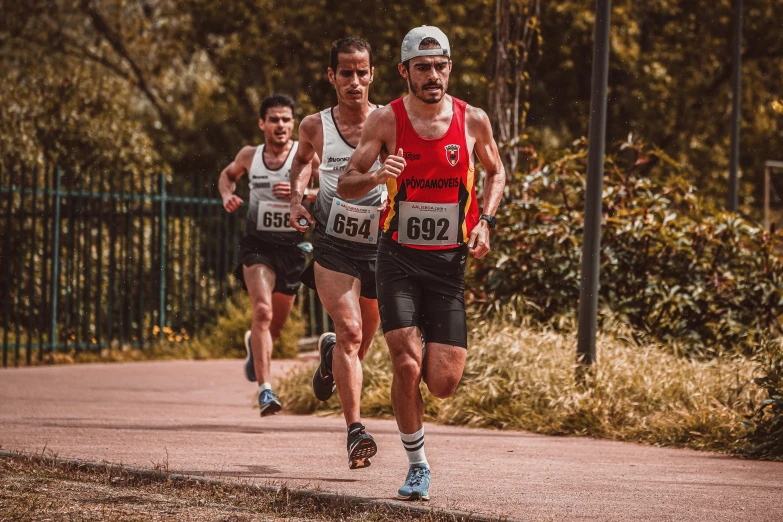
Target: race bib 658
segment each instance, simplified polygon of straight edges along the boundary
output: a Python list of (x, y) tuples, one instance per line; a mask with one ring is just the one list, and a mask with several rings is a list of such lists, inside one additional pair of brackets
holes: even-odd
[(297, 230), (289, 226), (290, 212), (290, 208), (288, 203), (280, 202), (258, 201), (257, 228), (258, 231), (281, 232), (293, 232)]

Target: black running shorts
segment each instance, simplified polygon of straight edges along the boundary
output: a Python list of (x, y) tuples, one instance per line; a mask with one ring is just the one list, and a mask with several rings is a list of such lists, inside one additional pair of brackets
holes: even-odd
[(468, 247), (462, 246), (449, 250), (431, 251), (414, 249), (400, 245), (388, 237), (382, 236), (379, 242), (376, 273), (379, 310), (384, 333), (400, 328), (418, 326), (427, 342), (434, 342), (467, 348), (467, 331), (464, 293), (465, 287), (464, 273)]
[(313, 260), (301, 274), (301, 282), (310, 288), (316, 289), (313, 263), (318, 263), (322, 268), (349, 275), (359, 280), (361, 284), (360, 296), (370, 299), (377, 299), (376, 286), (376, 262), (374, 250), (369, 256), (366, 249), (352, 249), (350, 245), (345, 245), (346, 241), (337, 241), (321, 231), (320, 227), (316, 227), (312, 235), (313, 251)]
[(240, 241), (240, 263), (234, 271), (235, 276), (240, 280), (244, 288), (247, 288), (244, 280), (243, 265), (249, 267), (259, 264), (267, 265), (275, 272), (276, 278), (273, 292), (288, 295), (295, 295), (300, 285), (299, 277), (305, 263), (306, 253), (294, 245), (279, 245), (266, 242), (251, 234), (246, 234)]

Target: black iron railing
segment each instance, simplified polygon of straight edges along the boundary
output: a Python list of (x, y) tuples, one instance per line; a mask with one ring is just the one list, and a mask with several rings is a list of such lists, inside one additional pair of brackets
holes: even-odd
[[(0, 173), (0, 255), (3, 282), (0, 288), (2, 365), (32, 364), (34, 357), (41, 361), (48, 350), (94, 350), (127, 345), (144, 347), (163, 330), (190, 337), (213, 319), (239, 285), (229, 275), (238, 262), (239, 240), (243, 223), (243, 209), (228, 215), (223, 209), (214, 183), (193, 182), (154, 173), (117, 176), (107, 172), (67, 172), (55, 167), (18, 168)], [(316, 296), (310, 292), (301, 294), (308, 335), (317, 335), (326, 321)]]

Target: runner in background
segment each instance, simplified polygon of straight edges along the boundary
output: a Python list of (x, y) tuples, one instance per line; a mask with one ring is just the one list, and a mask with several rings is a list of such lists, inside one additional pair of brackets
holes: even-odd
[[(304, 118), (299, 129), (300, 145), (292, 166), (291, 225), (304, 232), (310, 224), (315, 224), (312, 238), (314, 260), (302, 275), (302, 281), (308, 286), (317, 290), (319, 297), (335, 326), (335, 333), (323, 333), (318, 344), (321, 361), (313, 376), (313, 392), (322, 401), (329, 399), (336, 388), (339, 394), (347, 428), (347, 448), (350, 469), (367, 467), (377, 450), (373, 437), (367, 433), (360, 419), (360, 404), (363, 374), (361, 364), (379, 324), (376, 296), (375, 268), (381, 204), (385, 198), (382, 187), (377, 187), (354, 199), (346, 200), (335, 196), (338, 181), (359, 141), (365, 120), (378, 107), (369, 102), (369, 86), (373, 79), (371, 48), (366, 41), (356, 38), (344, 38), (334, 42), (330, 52), (329, 80), (335, 88), (338, 102), (336, 106)], [(304, 189), (309, 183), (309, 168), (315, 156), (320, 158), (320, 188), (312, 217), (301, 204)], [(371, 168), (381, 166), (376, 162)]]
[[(290, 193), (289, 172), (299, 144), (292, 140), (294, 102), (289, 96), (277, 94), (267, 98), (261, 103), (259, 125), (264, 134), (264, 145), (243, 147), (232, 162), (221, 172), (218, 185), (225, 210), (230, 213), (235, 212), (244, 202), (234, 194), (237, 180), (247, 172), (249, 178), (250, 198), (245, 224), (245, 232), (240, 244), (240, 263), (235, 273), (247, 289), (252, 302), (253, 314), (250, 330), (245, 334), (246, 357), (245, 374), (248, 380), (258, 383), (258, 401), (262, 416), (273, 414), (281, 409), (279, 398), (271, 388), (271, 360), (273, 344), (280, 334), (291, 310), (299, 284), (299, 275), (305, 263), (305, 252), (296, 246), (303, 241), (303, 234), (289, 226), (289, 205)], [(312, 168), (318, 168), (318, 158), (312, 158)]]

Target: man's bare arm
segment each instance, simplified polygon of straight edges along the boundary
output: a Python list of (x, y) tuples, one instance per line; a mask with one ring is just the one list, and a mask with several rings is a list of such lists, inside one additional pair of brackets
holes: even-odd
[(388, 155), (380, 169), (371, 173), (368, 172), (381, 152), (386, 147), (393, 144), (395, 129), (395, 122), (393, 110), (388, 106), (370, 113), (365, 123), (362, 132), (360, 142), (347, 165), (346, 170), (339, 178), (337, 189), (338, 194), (345, 199), (353, 199), (363, 196), (379, 184), (385, 184), (388, 179), (396, 179), (402, 172), (406, 164), (400, 149), (396, 154)]
[(298, 223), (299, 218), (304, 217), (310, 224), (314, 220), (301, 203), (311, 178), (314, 172), (317, 179), (319, 160), (313, 143), (320, 121), (314, 114), (305, 118), (301, 123), (299, 129), (299, 145), (296, 154), (293, 159), (289, 178), (291, 186), (290, 207), (290, 225), (300, 231), (305, 232), (309, 226), (304, 226)]
[(486, 173), (483, 192), (483, 201), (482, 214), (495, 215), (503, 195), (505, 184), (505, 172), (497, 146), (493, 136), (492, 129), (489, 119), (485, 112), (479, 109), (474, 109), (475, 113), (473, 120), (476, 140), (475, 151)]
[(237, 210), (243, 203), (242, 199), (235, 195), (236, 186), (236, 182), (243, 174), (249, 170), (256, 148), (251, 146), (247, 146), (242, 148), (231, 163), (221, 171), (218, 183), (218, 188), (222, 198), (224, 207), (227, 212), (231, 213)]
[[(469, 133), (476, 138), (474, 150), (486, 173), (486, 177), (484, 185), (482, 214), (495, 215), (501, 200), (505, 184), (505, 172), (493, 134), (489, 118), (483, 110), (470, 107), (466, 116)], [(483, 257), (490, 250), (489, 230), (487, 221), (481, 220), (471, 233), (468, 243), (470, 253), (477, 259)]]

